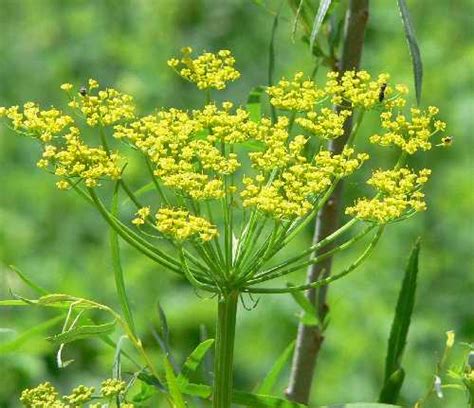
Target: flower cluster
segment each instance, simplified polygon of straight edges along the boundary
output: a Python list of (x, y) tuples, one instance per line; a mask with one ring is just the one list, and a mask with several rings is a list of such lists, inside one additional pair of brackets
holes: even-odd
[(344, 124), (347, 118), (352, 115), (350, 110), (342, 110), (338, 112), (328, 108), (322, 108), (319, 113), (315, 111), (308, 112), (305, 117), (296, 118), (295, 122), (304, 129), (315, 135), (324, 139), (335, 139), (342, 136), (344, 133)]
[[(125, 392), (126, 384), (124, 381), (117, 379), (107, 379), (102, 382), (101, 387), (101, 396), (94, 396), (95, 388), (80, 385), (73, 389), (70, 394), (61, 398), (55, 387), (48, 382), (43, 383), (32, 389), (26, 389), (21, 393), (20, 402), (27, 408), (79, 408), (90, 402), (94, 399), (101, 398), (109, 400), (114, 397), (121, 395)], [(134, 408), (134, 404), (124, 402), (119, 405), (124, 408)], [(87, 405), (91, 408), (100, 408), (104, 406), (101, 402)]]
[(409, 154), (413, 154), (420, 150), (429, 150), (432, 146), (430, 139), (433, 135), (439, 131), (444, 131), (446, 126), (444, 122), (435, 119), (438, 112), (437, 107), (430, 106), (427, 111), (423, 111), (417, 108), (411, 108), (411, 120), (407, 119), (405, 115), (401, 114), (396, 115), (391, 111), (386, 111), (381, 113), (381, 126), (388, 131), (382, 135), (376, 134), (370, 137), (370, 142), (384, 146), (397, 146), (403, 151)]
[(32, 389), (26, 389), (21, 393), (20, 401), (25, 407), (30, 408), (48, 407), (49, 408), (63, 408), (64, 404), (58, 399), (59, 395), (55, 388), (49, 382), (45, 382)]
[(70, 186), (66, 179), (76, 177), (83, 179), (87, 187), (95, 187), (99, 184), (99, 180), (103, 178), (109, 178), (115, 180), (121, 178), (121, 156), (117, 153), (111, 153), (106, 151), (100, 147), (90, 147), (84, 143), (80, 136), (79, 128), (71, 127), (68, 134), (64, 135), (62, 139), (63, 144), (59, 145), (45, 144), (42, 157), (37, 163), (38, 167), (42, 168), (46, 168), (51, 165), (54, 167), (54, 174), (62, 178), (57, 184), (58, 189), (66, 189)]
[(88, 387), (83, 385), (79, 385), (79, 386), (73, 389), (70, 395), (64, 397), (68, 404), (74, 407), (76, 406), (80, 406), (92, 400), (95, 391), (95, 387)]
[(183, 208), (171, 208), (161, 207), (156, 214), (156, 226), (159, 231), (166, 235), (170, 236), (178, 241), (182, 241), (198, 235), (200, 239), (204, 241), (208, 241), (214, 238), (218, 233), (217, 228), (204, 218), (191, 215), (189, 211)]
[[(389, 109), (396, 107), (403, 107), (405, 104), (405, 99), (401, 96), (408, 92), (406, 86), (402, 85), (396, 85), (394, 90), (388, 83), (390, 76), (385, 73), (380, 74), (376, 80), (372, 80), (371, 75), (365, 71), (347, 71), (342, 74), (335, 72), (328, 73), (328, 80), (326, 84), (325, 91), (331, 98), (332, 103), (339, 105), (346, 103), (351, 106), (366, 109), (370, 109), (382, 103)], [(395, 90), (399, 94), (391, 98)]]
[(313, 81), (304, 78), (304, 74), (301, 72), (297, 72), (291, 81), (284, 79), (280, 80), (276, 86), (271, 86), (266, 89), (266, 91), (270, 98), (270, 103), (277, 108), (284, 110), (297, 111), (295, 112), (310, 111), (314, 108), (315, 104), (321, 101), (325, 96), (324, 90), (318, 89)]
[(287, 155), (290, 163), (283, 169), (270, 181), (261, 173), (254, 178), (247, 177), (243, 180), (245, 188), (241, 193), (244, 208), (253, 206), (273, 217), (279, 219), (290, 219), (304, 216), (314, 208), (315, 199), (329, 188), (335, 180), (350, 175), (369, 157), (365, 154), (359, 154), (353, 158), (354, 150), (349, 148), (344, 149), (343, 153), (335, 156), (328, 151), (323, 150), (318, 153), (310, 163), (305, 157), (300, 155), (302, 148), (307, 140), (302, 135), (294, 139)]
[(426, 204), (424, 200), (424, 194), (419, 190), (422, 185), (426, 183), (431, 172), (429, 169), (424, 169), (417, 173), (412, 171), (407, 168), (384, 171), (380, 170), (374, 172), (372, 176), (367, 183), (376, 189), (379, 193), (374, 199), (363, 198), (358, 200), (353, 206), (346, 209), (346, 214), (350, 215), (363, 220), (384, 224), (397, 219), (405, 215), (409, 215), (413, 213), (426, 210)]
[(191, 47), (182, 48), (182, 57), (179, 59), (173, 58), (168, 61), (168, 65), (174, 69), (182, 77), (196, 84), (200, 90), (212, 88), (223, 90), (226, 86), (226, 82), (234, 81), (240, 77), (240, 73), (234, 68), (235, 62), (234, 58), (229, 50), (220, 50), (217, 54), (206, 52), (194, 59), (191, 57), (192, 51)]
[(124, 381), (117, 379), (105, 379), (101, 384), (101, 392), (102, 396), (107, 397), (113, 397), (123, 393), (124, 392), (126, 388), (126, 384)]
[[(81, 89), (78, 96), (73, 97), (69, 104), (70, 108), (78, 109), (86, 117), (86, 121), (89, 126), (109, 126), (127, 120), (134, 118), (135, 114), (135, 105), (133, 99), (130, 95), (124, 94), (114, 89), (109, 88), (98, 91), (96, 95), (94, 89), (100, 88), (97, 80), (89, 79), (89, 90)], [(64, 84), (60, 87), (68, 93), (72, 88), (71, 84)]]
[(73, 123), (72, 117), (64, 114), (60, 111), (54, 108), (47, 110), (41, 110), (37, 104), (30, 102), (23, 104), (23, 110), (21, 113), (19, 106), (13, 106), (9, 108), (0, 108), (0, 117), (5, 116), (11, 121), (14, 129), (15, 130), (37, 138), (43, 142), (50, 142), (54, 137), (62, 132), (65, 128)]

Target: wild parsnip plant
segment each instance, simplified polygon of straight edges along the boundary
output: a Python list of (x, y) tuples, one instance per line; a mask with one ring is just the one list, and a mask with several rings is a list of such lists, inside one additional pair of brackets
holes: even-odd
[[(407, 86), (390, 84), (388, 73), (374, 78), (365, 71), (328, 74), (326, 83), (319, 85), (300, 72), (266, 89), (272, 112), (271, 118), (229, 101), (215, 103), (211, 92), (224, 89), (240, 76), (230, 50), (203, 54), (193, 59), (191, 48), (184, 48), (181, 57), (169, 60), (168, 64), (176, 73), (202, 90), (204, 106), (188, 111), (172, 108), (159, 110), (143, 116), (138, 114), (133, 97), (110, 88), (102, 89), (95, 80), (89, 80), (88, 86), (78, 88), (68, 83), (60, 86), (68, 98), (68, 111), (55, 108), (43, 109), (34, 103), (0, 109), (0, 116), (6, 117), (15, 131), (36, 140), (42, 146), (42, 155), (36, 165), (57, 177), (57, 188), (75, 191), (98, 211), (114, 231), (111, 237), (114, 260), (118, 259), (117, 235), (160, 266), (187, 279), (196, 289), (216, 296), (218, 304), (213, 388), (196, 395), (212, 397), (213, 408), (229, 408), (232, 400), (232, 372), (237, 304), (243, 294), (293, 293), (328, 284), (345, 276), (361, 265), (373, 251), (387, 224), (405, 220), (426, 209), (422, 188), (430, 176), (430, 169), (411, 170), (406, 164), (407, 156), (450, 142), (433, 136), (445, 130), (445, 124), (437, 119), (437, 108), (405, 110)], [(357, 148), (365, 115), (378, 115), (381, 131), (369, 137), (370, 143), (399, 151), (398, 161), (386, 169), (375, 168), (366, 183), (375, 190), (373, 196), (362, 196), (344, 210), (348, 220), (337, 231), (288, 258), (281, 259), (280, 253), (312, 222), (339, 182), (371, 163), (369, 155)], [(118, 263), (115, 269), (118, 296), (122, 307), (122, 314), (96, 302), (65, 295), (45, 295), (35, 303), (69, 308), (69, 313), (94, 308), (111, 313), (135, 348), (143, 364), (142, 371), (162, 382), (160, 366), (153, 363), (145, 350), (135, 329), (121, 270)], [(365, 249), (344, 269), (314, 283), (282, 286), (266, 284), (348, 249), (366, 239)], [(181, 399), (178, 392), (194, 394), (187, 378), (177, 381), (165, 358), (165, 370), (171, 403), (179, 407)], [(333, 154), (325, 148), (326, 142), (342, 136), (345, 119), (352, 114), (355, 124), (348, 143), (341, 154)], [(141, 156), (143, 187), (134, 191), (127, 180), (127, 160), (137, 154)], [(135, 206), (137, 211), (125, 213), (119, 205), (119, 197), (123, 193)], [(67, 324), (57, 340), (63, 345), (69, 332), (82, 329), (74, 323)], [(26, 406), (35, 406), (32, 399), (27, 392), (21, 399)], [(126, 392), (115, 395), (126, 407)], [(300, 405), (285, 401), (287, 407)], [(330, 250), (320, 252), (331, 243)]]

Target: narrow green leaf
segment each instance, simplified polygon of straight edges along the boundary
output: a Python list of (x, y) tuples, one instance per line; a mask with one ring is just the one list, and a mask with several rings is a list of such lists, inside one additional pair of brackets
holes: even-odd
[(154, 376), (144, 372), (140, 372), (137, 376), (138, 379), (149, 385), (151, 385), (163, 392), (166, 392), (166, 390), (159, 380)]
[(206, 354), (214, 343), (214, 339), (208, 339), (198, 345), (188, 357), (185, 362), (183, 366), (182, 370), (178, 377), (178, 382), (189, 382), (191, 377), (196, 371), (196, 370), (203, 360)]
[(397, 0), (400, 13), (404, 28), (405, 34), (407, 40), (412, 61), (414, 76), (415, 87), (417, 103), (420, 104), (422, 91), (423, 68), (420, 51), (415, 35), (415, 33), (413, 25), (406, 1), (407, 0)]
[(103, 324), (93, 325), (84, 325), (71, 329), (59, 334), (50, 337), (47, 339), (56, 344), (64, 344), (72, 342), (81, 339), (98, 336), (107, 335), (113, 332), (116, 324), (116, 320), (114, 320)]
[[(378, 401), (388, 403), (396, 403), (403, 380), (404, 375), (400, 372), (396, 377), (391, 376), (401, 369), (401, 363), (414, 307), (418, 272), (418, 262), (420, 247), (420, 241), (418, 238), (410, 255), (401, 287), (398, 298), (394, 317), (388, 342), (388, 346), (385, 364), (384, 385)], [(390, 377), (393, 381), (397, 380), (399, 383), (389, 385)], [(388, 390), (392, 390), (389, 394)]]
[(253, 88), (249, 94), (247, 101), (246, 109), (249, 114), (249, 119), (255, 122), (259, 122), (261, 118), (261, 99), (264, 88), (262, 86), (258, 86)]
[(30, 306), (30, 304), (22, 300), (16, 299), (10, 299), (8, 300), (0, 300), (0, 306)]
[(36, 284), (22, 272), (19, 269), (12, 265), (9, 265), (9, 268), (17, 274), (21, 280), (37, 293), (37, 294), (42, 295), (47, 295), (48, 291)]
[(379, 403), (344, 403), (340, 404), (337, 404), (328, 406), (320, 407), (321, 408), (402, 408), (402, 407), (398, 405), (394, 405)]
[[(132, 333), (135, 335), (136, 331), (132, 313), (131, 310), (130, 305), (126, 291), (123, 270), (121, 263), (119, 242), (116, 230), (112, 227), (110, 227), (109, 234), (109, 240), (111, 251), (111, 258), (114, 274), (115, 285), (117, 294), (123, 315)], [(118, 214), (118, 202), (119, 182), (117, 182), (115, 186), (112, 202), (111, 215), (116, 218)]]
[(165, 355), (163, 361), (164, 361), (166, 381), (167, 381), (167, 385), (172, 401), (174, 408), (187, 408), (182, 394), (179, 388), (178, 382), (173, 369), (169, 360)]
[[(307, 406), (294, 402), (288, 401), (288, 400), (272, 396), (237, 391), (233, 391), (232, 396), (232, 400), (233, 404), (240, 405), (249, 406), (253, 408), (307, 408)], [(194, 396), (197, 396), (208, 399), (212, 393), (212, 388), (206, 385), (190, 383), (186, 385), (182, 391), (186, 394)]]
[(60, 315), (46, 321), (40, 324), (36, 325), (22, 333), (14, 339), (10, 341), (6, 342), (0, 343), (0, 354), (10, 353), (16, 351), (29, 341), (34, 340), (36, 336), (46, 331), (50, 328), (56, 325), (64, 319), (64, 315)]
[(259, 394), (270, 394), (272, 391), (279, 377), (284, 369), (294, 350), (295, 342), (293, 341), (286, 347), (282, 353), (278, 358), (267, 375), (264, 379), (261, 384), (255, 391)]
[(320, 0), (319, 7), (314, 20), (312, 29), (310, 37), (310, 47), (311, 53), (313, 49), (315, 41), (317, 36), (331, 4), (333, 0)]

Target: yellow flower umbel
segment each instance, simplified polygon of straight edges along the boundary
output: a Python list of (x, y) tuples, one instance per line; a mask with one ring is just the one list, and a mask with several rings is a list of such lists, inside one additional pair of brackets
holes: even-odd
[(194, 59), (191, 57), (192, 51), (191, 47), (182, 48), (182, 57), (179, 59), (173, 58), (168, 61), (168, 65), (174, 69), (181, 76), (191, 82), (195, 83), (198, 88), (202, 90), (212, 88), (220, 90), (225, 88), (227, 82), (234, 81), (240, 77), (240, 73), (234, 68), (235, 62), (234, 58), (229, 50), (220, 50), (217, 54), (206, 52)]
[(157, 211), (156, 218), (157, 221), (156, 225), (157, 229), (164, 234), (169, 236), (178, 241), (183, 241), (195, 236), (197, 236), (204, 241), (208, 241), (214, 238), (217, 234), (217, 228), (204, 218), (193, 216), (186, 209), (178, 208), (162, 208)]
[(49, 382), (45, 382), (32, 389), (25, 389), (22, 393), (20, 399), (21, 403), (27, 408), (36, 408), (40, 407), (57, 408), (65, 408), (65, 406), (59, 399), (59, 395), (55, 388)]
[[(86, 118), (86, 121), (89, 126), (110, 126), (120, 122), (129, 120), (134, 118), (135, 114), (135, 105), (132, 96), (121, 93), (114, 89), (108, 88), (96, 92), (95, 89), (99, 88), (99, 82), (90, 78), (88, 92), (85, 88), (81, 88), (79, 95), (74, 97), (69, 103), (70, 108), (78, 109)], [(71, 89), (70, 84), (63, 84), (60, 88), (68, 92)]]
[(276, 86), (271, 86), (266, 89), (266, 91), (270, 98), (270, 103), (277, 108), (285, 110), (300, 112), (313, 110), (316, 104), (320, 102), (325, 96), (324, 90), (318, 88), (313, 81), (305, 78), (303, 72), (297, 72), (292, 80), (281, 79)]
[(424, 194), (418, 190), (426, 183), (431, 172), (429, 169), (424, 169), (417, 173), (411, 171), (407, 168), (400, 168), (402, 169), (383, 171), (379, 170), (374, 173), (367, 183), (375, 188), (379, 193), (378, 197), (371, 199), (364, 198), (357, 201), (355, 205), (346, 209), (346, 214), (354, 216), (359, 219), (370, 221), (383, 224), (396, 220), (404, 216), (409, 216), (416, 212), (427, 210), (424, 200)]
[(446, 127), (444, 122), (435, 119), (438, 112), (438, 108), (430, 106), (426, 112), (416, 108), (411, 108), (411, 121), (407, 119), (405, 115), (401, 114), (396, 115), (391, 111), (386, 111), (380, 114), (382, 128), (387, 131), (382, 135), (376, 134), (370, 137), (370, 142), (384, 146), (397, 146), (403, 151), (409, 154), (413, 154), (420, 150), (429, 150), (432, 146), (430, 140), (433, 135), (440, 131), (444, 131)]

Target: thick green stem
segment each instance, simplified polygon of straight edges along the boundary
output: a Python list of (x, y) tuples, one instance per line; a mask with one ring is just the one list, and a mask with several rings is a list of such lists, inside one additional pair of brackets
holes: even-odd
[(230, 408), (233, 386), (233, 358), (236, 320), (237, 306), (239, 295), (238, 291), (230, 292), (219, 295), (218, 304), (218, 315), (216, 333), (215, 352), (214, 375), (213, 404), (213, 408)]

